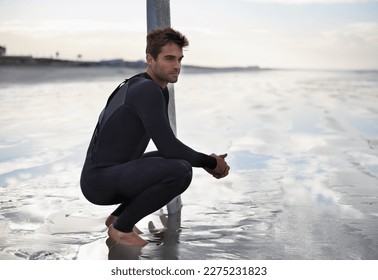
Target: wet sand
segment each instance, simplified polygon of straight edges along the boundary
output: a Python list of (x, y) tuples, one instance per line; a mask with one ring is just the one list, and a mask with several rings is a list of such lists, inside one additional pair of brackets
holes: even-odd
[[(139, 222), (138, 226), (150, 243), (141, 250), (116, 244), (108, 239), (104, 221), (114, 207), (92, 205), (84, 199), (79, 188), (79, 176), (87, 145), (99, 113), (108, 96), (124, 76), (132, 75), (132, 70), (116, 69), (91, 69), (87, 71), (68, 68), (64, 69), (40, 69), (37, 75), (25, 69), (1, 69), (0, 88), (0, 216), (0, 259), (244, 259), (378, 259), (378, 111), (378, 78), (375, 72), (266, 71), (207, 74), (183, 73), (175, 87), (178, 137), (194, 148), (205, 152), (228, 153), (231, 170), (230, 176), (222, 180), (217, 180), (196, 168), (191, 186), (182, 196), (184, 206), (180, 217), (166, 217), (166, 210), (152, 214)], [(172, 230), (166, 222), (181, 218), (181, 231)], [(158, 230), (149, 230), (148, 225), (151, 220)]]

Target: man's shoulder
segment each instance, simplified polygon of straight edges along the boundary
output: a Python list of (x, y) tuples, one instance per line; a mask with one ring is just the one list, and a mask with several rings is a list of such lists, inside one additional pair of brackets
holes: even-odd
[(158, 87), (156, 83), (151, 79), (146, 76), (145, 73), (141, 73), (139, 74), (134, 76), (129, 79), (129, 84), (133, 86), (134, 87), (151, 87), (155, 88)]
[[(127, 92), (128, 99), (131, 101), (132, 100), (136, 101), (138, 100), (143, 102), (147, 100), (149, 100), (152, 102), (158, 102), (156, 101), (163, 98), (162, 92), (159, 86), (151, 79), (143, 75), (139, 76), (139, 75), (136, 76), (132, 77), (129, 81)], [(152, 93), (159, 93), (157, 94), (150, 94)]]

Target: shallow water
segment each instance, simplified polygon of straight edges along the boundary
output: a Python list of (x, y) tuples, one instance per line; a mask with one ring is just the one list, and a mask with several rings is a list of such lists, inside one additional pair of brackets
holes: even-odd
[[(150, 244), (141, 250), (113, 244), (108, 239), (103, 221), (114, 207), (90, 205), (79, 192), (79, 176), (88, 142), (100, 111), (108, 96), (123, 78), (133, 74), (133, 70), (113, 68), (3, 68), (0, 74), (0, 259), (289, 259), (378, 259), (378, 103), (378, 72), (264, 71), (217, 73), (183, 73), (175, 86), (178, 135), (182, 141), (202, 152), (228, 153), (231, 174), (223, 180), (214, 179), (196, 168), (192, 186), (181, 196), (184, 204), (181, 217), (165, 215), (166, 210), (152, 214), (138, 223)], [(170, 230), (169, 223), (181, 218), (181, 231)], [(157, 232), (148, 228), (149, 220), (155, 224)]]

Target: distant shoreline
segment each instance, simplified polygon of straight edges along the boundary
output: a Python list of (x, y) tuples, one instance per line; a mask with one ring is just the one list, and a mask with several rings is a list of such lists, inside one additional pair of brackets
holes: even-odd
[[(0, 56), (0, 66), (29, 66), (36, 67), (41, 66), (68, 67), (104, 67), (102, 66), (111, 67), (119, 67), (134, 68), (138, 69), (146, 67), (146, 63), (142, 60), (134, 61), (126, 61), (122, 59), (105, 60), (97, 61), (91, 61), (71, 60), (48, 58), (35, 58), (31, 56)], [(202, 71), (219, 71), (223, 72), (228, 71), (247, 71), (268, 70), (266, 69), (262, 69), (258, 66), (238, 67), (209, 67), (189, 65), (182, 66), (187, 70)]]
[[(0, 55), (0, 66), (21, 67), (39, 68), (44, 67), (50, 67), (63, 68), (67, 67), (88, 68), (100, 68), (102, 67), (123, 69), (124, 68), (141, 70), (146, 68), (146, 64), (144, 60), (130, 61), (126, 61), (122, 59), (118, 59), (94, 61), (70, 60), (54, 58), (37, 58), (30, 56), (14, 56)], [(245, 72), (264, 71), (273, 70), (296, 71), (321, 71), (354, 72), (378, 72), (378, 69), (343, 69), (299, 68), (264, 67), (256, 66), (249, 66), (243, 67), (239, 66), (229, 67), (215, 67), (205, 66), (189, 65), (183, 64), (182, 69), (189, 73), (234, 72)]]
[[(0, 85), (11, 84), (25, 84), (38, 83), (48, 81), (48, 82), (81, 81), (88, 81), (108, 79), (117, 80), (123, 80), (127, 77), (146, 71), (145, 65), (131, 67), (127, 65), (120, 65), (116, 66), (103, 64), (79, 65), (63, 64), (52, 64), (48, 65), (44, 64), (32, 64), (0, 65)], [(236, 73), (258, 73), (262, 70), (247, 70), (244, 68), (210, 68), (204, 67), (182, 66), (182, 73), (195, 75), (200, 74), (206, 75), (211, 74)]]

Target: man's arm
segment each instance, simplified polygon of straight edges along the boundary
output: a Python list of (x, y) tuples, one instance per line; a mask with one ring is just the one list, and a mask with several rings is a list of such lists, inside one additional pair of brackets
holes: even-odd
[(157, 85), (154, 82), (150, 81), (142, 84), (138, 90), (138, 94), (134, 94), (132, 99), (129, 99), (129, 106), (138, 114), (144, 125), (148, 133), (161, 155), (166, 158), (186, 159), (194, 167), (204, 167), (213, 169), (216, 168), (217, 163), (215, 158), (200, 152), (198, 152), (178, 140), (172, 131), (166, 111), (163, 95)]

